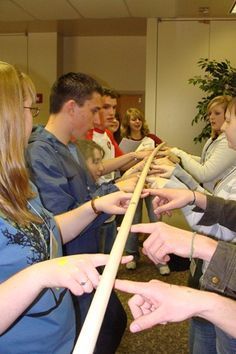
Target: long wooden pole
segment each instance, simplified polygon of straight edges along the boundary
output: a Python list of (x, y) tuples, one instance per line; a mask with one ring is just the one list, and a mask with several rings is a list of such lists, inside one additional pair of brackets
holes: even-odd
[(157, 152), (164, 144), (164, 143), (155, 148), (149, 157), (145, 165), (137, 184), (121, 225), (112, 249), (110, 255), (108, 262), (104, 270), (87, 315), (85, 321), (74, 349), (73, 354), (92, 354), (94, 350), (99, 332), (114, 283), (120, 262), (127, 239), (135, 212), (137, 207), (146, 177), (150, 167), (151, 163)]

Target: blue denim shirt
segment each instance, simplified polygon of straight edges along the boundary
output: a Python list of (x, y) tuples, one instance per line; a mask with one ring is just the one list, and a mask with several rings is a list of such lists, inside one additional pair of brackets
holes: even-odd
[[(59, 141), (54, 135), (44, 129), (43, 127), (39, 126), (32, 132), (27, 149), (27, 161), (31, 174), (31, 178), (37, 187), (44, 207), (56, 215), (73, 209), (92, 199), (93, 195), (104, 195), (118, 190), (116, 186), (112, 183), (108, 184), (104, 187), (97, 190), (95, 183), (93, 183), (85, 166), (85, 162), (83, 161), (83, 157), (79, 154), (80, 163), (77, 162), (70, 151), (68, 146)], [(110, 215), (103, 213), (87, 226), (87, 227), (78, 237), (66, 244), (65, 249), (67, 254), (85, 253), (96, 253), (99, 249), (98, 245), (99, 227)]]

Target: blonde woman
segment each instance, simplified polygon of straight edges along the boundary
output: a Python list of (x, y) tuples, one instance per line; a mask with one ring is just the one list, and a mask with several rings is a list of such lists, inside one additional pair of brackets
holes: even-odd
[(36, 353), (43, 353), (68, 354), (72, 352), (75, 336), (75, 321), (73, 305), (68, 289), (78, 296), (84, 293), (89, 293), (98, 285), (99, 275), (95, 267), (105, 263), (107, 257), (103, 255), (79, 255), (62, 257), (62, 242), (66, 243), (75, 237), (97, 216), (96, 212), (102, 211), (115, 213), (124, 212), (125, 208), (124, 202), (130, 197), (120, 192), (101, 198), (94, 203), (89, 202), (74, 210), (54, 217), (44, 209), (38, 197), (36, 188), (30, 183), (25, 162), (25, 150), (32, 127), (32, 118), (39, 112), (38, 108), (33, 106), (35, 95), (35, 90), (32, 82), (27, 76), (20, 73), (10, 64), (0, 62), (0, 122), (1, 126), (0, 135), (0, 265), (0, 309), (1, 313), (0, 326), (0, 352), (9, 354)]
[[(136, 108), (129, 108), (126, 112), (124, 117), (122, 121), (121, 130), (121, 136), (136, 141), (140, 141), (139, 150), (145, 149), (149, 149), (153, 148), (163, 141), (155, 135), (150, 133), (147, 123), (144, 116), (142, 112)], [(134, 260), (126, 264), (126, 268), (132, 270), (136, 269), (137, 263), (139, 259), (139, 242), (137, 233), (130, 233), (127, 240), (126, 247), (126, 253), (134, 256)], [(152, 199), (148, 196), (145, 200), (149, 218), (150, 222), (155, 222), (157, 219), (153, 212), (151, 203)], [(133, 223), (138, 223), (142, 221), (142, 216), (143, 200), (140, 199), (134, 218)], [(166, 275), (170, 273), (168, 265), (161, 265), (157, 265), (157, 266), (161, 275)]]
[[(181, 160), (181, 166), (209, 191), (212, 192), (216, 183), (234, 166), (236, 166), (236, 152), (229, 148), (225, 134), (221, 130), (221, 126), (223, 125), (225, 117), (225, 112), (228, 104), (231, 99), (231, 96), (217, 96), (210, 101), (207, 108), (207, 112), (211, 126), (211, 136), (207, 141), (203, 148), (201, 157), (191, 155), (182, 150), (175, 147), (168, 150), (160, 154), (168, 155), (171, 152), (178, 156)], [(159, 176), (164, 176), (168, 167), (162, 166), (161, 169), (157, 168), (163, 173)]]

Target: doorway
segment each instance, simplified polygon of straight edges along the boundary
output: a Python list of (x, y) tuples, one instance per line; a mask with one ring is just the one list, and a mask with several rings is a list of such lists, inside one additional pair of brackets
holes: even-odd
[(144, 91), (143, 93), (137, 94), (120, 94), (120, 96), (117, 100), (117, 113), (120, 120), (121, 122), (124, 115), (128, 108), (136, 108), (140, 110), (144, 113), (145, 107), (145, 100)]

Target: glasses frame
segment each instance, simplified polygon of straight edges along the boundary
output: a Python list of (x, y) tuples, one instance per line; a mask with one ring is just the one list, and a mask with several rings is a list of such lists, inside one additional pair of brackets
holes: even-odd
[(37, 117), (40, 111), (40, 108), (38, 107), (30, 107), (24, 106), (24, 109), (29, 109), (31, 112), (33, 118)]

